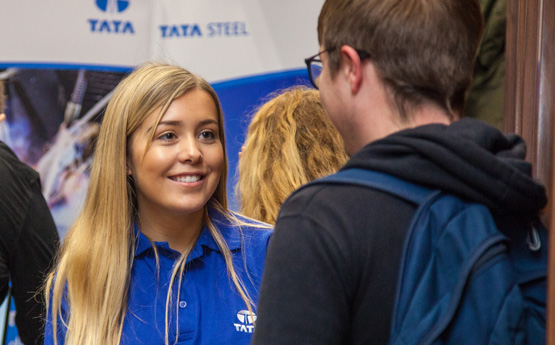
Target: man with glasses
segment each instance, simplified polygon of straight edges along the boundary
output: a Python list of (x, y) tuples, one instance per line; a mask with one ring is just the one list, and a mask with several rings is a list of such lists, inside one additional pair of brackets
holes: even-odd
[[(306, 60), (311, 82), (320, 92), (322, 102), (344, 141), (346, 151), (352, 156), (345, 167), (377, 171), (429, 188), (442, 190), (466, 200), (486, 205), (498, 215), (514, 215), (525, 218), (536, 216), (546, 203), (545, 188), (529, 176), (530, 166), (524, 159), (523, 141), (515, 136), (505, 136), (494, 128), (476, 120), (459, 118), (463, 112), (466, 91), (471, 81), (474, 58), (482, 33), (482, 17), (477, 0), (325, 0), (318, 22), (319, 53)], [(351, 185), (315, 184), (294, 193), (282, 206), (267, 256), (253, 345), (291, 344), (388, 344), (399, 268), (407, 230), (417, 207), (409, 202), (379, 190)]]

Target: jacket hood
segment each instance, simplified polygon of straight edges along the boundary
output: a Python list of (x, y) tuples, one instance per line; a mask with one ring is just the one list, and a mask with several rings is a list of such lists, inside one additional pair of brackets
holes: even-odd
[(465, 118), (449, 125), (433, 124), (397, 132), (383, 139), (371, 143), (353, 155), (344, 168), (358, 167), (380, 171), (434, 189), (439, 189), (458, 196), (465, 200), (484, 204), (490, 208), (494, 214), (518, 214), (526, 218), (535, 218), (548, 202), (544, 185), (531, 177), (532, 165), (525, 160), (526, 152), (526, 144), (522, 138), (514, 134), (504, 135), (495, 128), (475, 119)]

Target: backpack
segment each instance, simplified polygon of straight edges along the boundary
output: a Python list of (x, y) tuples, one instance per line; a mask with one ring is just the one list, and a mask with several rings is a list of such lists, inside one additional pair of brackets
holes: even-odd
[(308, 184), (352, 184), (370, 187), (395, 195), (417, 205), (417, 209), (407, 233), (399, 273), (390, 336), (389, 345), (428, 344), (500, 344), (546, 344), (546, 326), (545, 322), (547, 275), (547, 230), (538, 220), (538, 225), (525, 231), (521, 229), (509, 238), (499, 230), (489, 209), (481, 204), (466, 202), (452, 195), (422, 187), (383, 173), (362, 169), (350, 168)]

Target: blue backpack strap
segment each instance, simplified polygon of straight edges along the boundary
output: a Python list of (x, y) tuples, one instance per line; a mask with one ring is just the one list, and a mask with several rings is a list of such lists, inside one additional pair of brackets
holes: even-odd
[(392, 194), (401, 198), (419, 205), (431, 197), (439, 192), (422, 187), (385, 173), (358, 168), (349, 168), (311, 182), (304, 186), (319, 184), (346, 184), (361, 185), (380, 190)]

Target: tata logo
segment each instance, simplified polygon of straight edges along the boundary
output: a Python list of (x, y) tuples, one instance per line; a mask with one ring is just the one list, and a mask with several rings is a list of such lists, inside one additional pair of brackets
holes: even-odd
[(90, 31), (94, 33), (121, 34), (134, 34), (135, 31), (131, 22), (130, 21), (110, 20), (92, 19), (88, 20), (90, 27)]
[[(88, 19), (89, 28), (91, 33), (112, 34), (128, 34), (133, 35), (135, 32), (132, 22), (124, 20), (104, 19)], [(125, 0), (96, 0), (96, 4), (99, 9), (110, 14), (117, 14), (126, 10), (129, 5), (129, 1)]]
[(202, 36), (201, 30), (198, 24), (183, 24), (181, 25), (161, 25), (160, 27), (162, 38), (181, 37), (185, 37)]
[(104, 12), (111, 13), (111, 14), (120, 13), (124, 11), (128, 8), (129, 4), (129, 0), (96, 0), (96, 4), (99, 9)]
[(254, 324), (256, 320), (256, 314), (250, 312), (250, 311), (246, 310), (242, 310), (237, 313), (237, 318), (239, 321), (239, 323), (234, 323), (234, 325), (236, 329), (236, 331), (240, 332), (249, 333), (253, 333), (254, 329)]
[(246, 22), (236, 21), (232, 22), (211, 22), (201, 27), (199, 23), (171, 25), (163, 25), (159, 26), (161, 37), (165, 39), (180, 38), (202, 37), (204, 34), (208, 37), (229, 37), (248, 36), (249, 34)]

